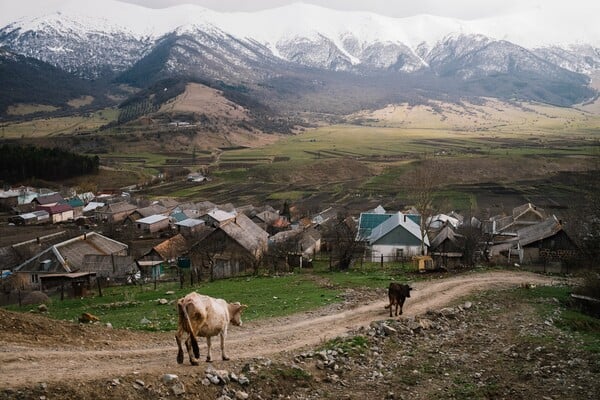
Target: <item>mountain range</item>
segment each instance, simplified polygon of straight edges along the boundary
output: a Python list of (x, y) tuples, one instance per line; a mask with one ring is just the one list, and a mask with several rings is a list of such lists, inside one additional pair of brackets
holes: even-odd
[[(186, 5), (162, 9), (152, 9), (112, 0), (58, 2), (54, 10), (16, 17), (0, 28), (0, 68), (16, 61), (46, 63), (48, 74), (59, 68), (72, 76), (79, 95), (88, 94), (93, 86), (80, 85), (81, 81), (95, 82), (94, 89), (98, 98), (98, 81), (108, 85), (126, 84), (144, 89), (165, 79), (199, 80), (237, 88), (280, 110), (343, 112), (399, 101), (417, 102), (429, 98), (459, 99), (470, 95), (536, 101), (565, 106), (587, 101), (597, 95), (589, 85), (591, 75), (600, 69), (600, 24), (593, 23), (593, 16), (579, 10), (581, 18), (575, 22), (572, 13), (558, 14), (536, 9), (499, 17), (468, 21), (425, 15), (403, 18), (391, 18), (365, 12), (338, 11), (301, 3), (250, 13), (220, 13), (197, 6)], [(21, 94), (0, 103), (27, 102)], [(13, 74), (11, 80), (31, 79), (31, 73), (21, 76)]]

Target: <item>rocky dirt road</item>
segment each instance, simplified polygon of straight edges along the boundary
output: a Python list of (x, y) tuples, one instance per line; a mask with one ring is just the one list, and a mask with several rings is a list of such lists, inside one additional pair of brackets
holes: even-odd
[[(20, 315), (0, 310), (0, 388), (30, 386), (39, 382), (48, 383), (76, 378), (80, 382), (114, 377), (122, 374), (162, 372), (184, 373), (190, 369), (187, 359), (183, 365), (178, 365), (175, 360), (176, 348), (173, 333), (147, 333), (113, 330), (100, 326), (85, 326), (59, 321), (51, 321), (39, 315)], [(231, 358), (239, 359), (269, 356), (285, 351), (299, 351), (363, 326), (368, 326), (371, 322), (388, 318), (385, 295), (373, 300), (363, 300), (362, 304), (347, 304), (281, 318), (246, 323), (241, 327), (231, 327), (226, 345)], [(457, 276), (414, 283), (411, 298), (406, 301), (403, 318), (417, 315), (446, 306), (473, 292), (495, 288), (514, 287), (525, 283), (550, 284), (557, 279), (524, 272), (487, 272), (483, 273), (470, 273)], [(220, 359), (218, 346), (213, 346), (213, 359)], [(225, 363), (216, 360), (215, 367)], [(201, 353), (205, 355), (205, 346), (201, 346)], [(384, 292), (379, 289), (378, 296)]]

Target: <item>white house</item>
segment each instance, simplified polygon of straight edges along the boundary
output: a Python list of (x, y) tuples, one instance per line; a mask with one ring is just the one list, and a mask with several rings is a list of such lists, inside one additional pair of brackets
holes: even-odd
[(373, 228), (367, 239), (367, 243), (370, 247), (371, 251), (371, 260), (376, 262), (381, 260), (382, 256), (384, 261), (391, 261), (417, 255), (421, 255), (422, 246), (426, 255), (429, 244), (429, 240), (426, 234), (424, 238), (424, 247), (422, 243), (421, 231), (418, 224), (406, 214), (398, 212), (392, 215), (380, 224)]

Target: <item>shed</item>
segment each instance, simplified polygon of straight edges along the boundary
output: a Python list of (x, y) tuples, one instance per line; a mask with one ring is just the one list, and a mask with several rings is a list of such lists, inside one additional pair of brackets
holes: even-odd
[(168, 228), (170, 226), (169, 221), (169, 217), (165, 215), (152, 215), (145, 218), (138, 219), (136, 222), (136, 228), (144, 232), (154, 233)]

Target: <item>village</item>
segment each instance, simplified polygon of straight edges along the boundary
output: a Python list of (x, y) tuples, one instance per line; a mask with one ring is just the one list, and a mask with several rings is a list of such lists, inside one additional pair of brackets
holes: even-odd
[(296, 268), (310, 268), (314, 259), (328, 260), (331, 269), (346, 269), (358, 262), (393, 263), (412, 266), (415, 271), (452, 271), (480, 264), (519, 266), (543, 272), (568, 272), (577, 256), (577, 247), (565, 230), (560, 219), (531, 203), (515, 207), (511, 213), (480, 220), (474, 216), (466, 217), (453, 211), (423, 216), (415, 209), (389, 211), (381, 206), (350, 216), (342, 208), (328, 207), (313, 215), (300, 215), (293, 204), (284, 203), (281, 211), (269, 206), (215, 204), (209, 201), (181, 202), (174, 199), (141, 200), (127, 192), (107, 193), (71, 193), (70, 197), (45, 189), (19, 187), (0, 192), (0, 208), (4, 210), (3, 239), (0, 249), (2, 276), (3, 304), (16, 303), (28, 292), (40, 291), (50, 294), (60, 290), (62, 295), (82, 296), (92, 288), (110, 284), (130, 284), (167, 279), (177, 279), (191, 283), (254, 274), (262, 270), (273, 272), (289, 272)]

